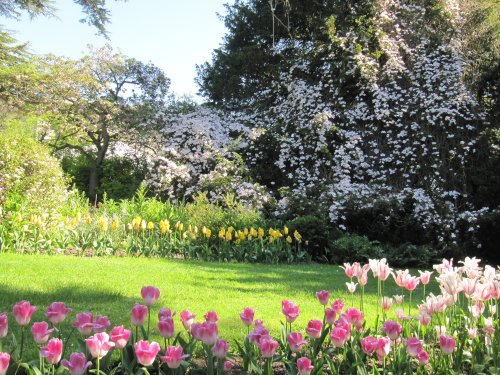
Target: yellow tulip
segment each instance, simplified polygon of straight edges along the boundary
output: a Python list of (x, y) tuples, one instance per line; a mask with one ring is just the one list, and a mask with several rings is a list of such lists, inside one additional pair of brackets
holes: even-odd
[(211, 237), (212, 231), (210, 229), (206, 228), (205, 235), (207, 239)]
[(287, 242), (291, 244), (292, 242), (292, 238), (289, 236), (287, 236), (286, 239)]
[(284, 234), (287, 235), (289, 234), (289, 230), (287, 226), (285, 224), (284, 229)]
[(296, 229), (293, 234), (295, 239), (296, 239), (296, 241), (300, 243), (302, 239), (302, 237), (298, 231)]
[(92, 222), (92, 218), (89, 216), (87, 216), (86, 219), (86, 224), (90, 225)]
[(119, 221), (116, 217), (112, 222), (111, 226), (112, 230), (114, 230), (118, 229), (119, 225)]

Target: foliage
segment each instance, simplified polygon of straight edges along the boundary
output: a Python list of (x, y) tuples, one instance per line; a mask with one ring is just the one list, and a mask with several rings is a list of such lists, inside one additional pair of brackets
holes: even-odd
[[(104, 194), (110, 199), (116, 200), (129, 199), (133, 197), (143, 181), (146, 175), (146, 166), (139, 161), (124, 157), (123, 158), (112, 156), (104, 161), (102, 167), (102, 176), (100, 181), (100, 185), (96, 193), (97, 201), (102, 201)], [(76, 188), (80, 191), (84, 192), (88, 191), (88, 184), (90, 172), (90, 166), (88, 160), (82, 156), (64, 156), (61, 161), (63, 169), (70, 176)]]
[(0, 206), (5, 210), (16, 212), (55, 212), (67, 196), (67, 183), (57, 159), (50, 155), (49, 149), (36, 141), (26, 124), (20, 121), (13, 121), (0, 125), (0, 172)]
[[(48, 16), (54, 16), (55, 9), (52, 4), (52, 0), (2, 0), (0, 3), (0, 15), (12, 18), (19, 19), (22, 13), (23, 12), (27, 12), (30, 17), (33, 17), (41, 15)], [(86, 22), (90, 25), (96, 27), (101, 35), (107, 36), (105, 27), (109, 20), (109, 11), (105, 8), (106, 0), (74, 0), (74, 2), (82, 7), (82, 9), (86, 16), (81, 22)]]

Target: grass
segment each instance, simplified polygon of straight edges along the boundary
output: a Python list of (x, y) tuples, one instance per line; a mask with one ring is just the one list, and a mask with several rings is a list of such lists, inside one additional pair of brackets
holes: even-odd
[[(135, 302), (141, 302), (140, 291), (142, 286), (153, 285), (160, 289), (161, 297), (152, 310), (152, 326), (156, 329), (156, 314), (160, 308), (168, 307), (177, 312), (188, 308), (197, 315), (197, 320), (203, 320), (203, 315), (210, 310), (216, 310), (219, 315), (220, 336), (230, 341), (243, 339), (247, 329), (240, 323), (239, 314), (245, 307), (255, 307), (255, 317), (263, 320), (273, 335), (278, 337), (282, 318), (281, 301), (288, 298), (300, 306), (300, 316), (294, 324), (296, 330), (303, 332), (309, 319), (322, 319), (323, 309), (315, 297), (315, 292), (324, 289), (329, 290), (332, 299), (342, 298), (348, 306), (352, 300), (345, 287), (347, 279), (340, 267), (320, 264), (286, 265), (220, 263), (165, 259), (127, 258), (86, 258), (62, 256), (6, 254), (0, 254), (0, 312), (9, 311), (11, 329), (18, 333), (18, 328), (10, 313), (14, 304), (24, 299), (39, 307), (31, 322), (45, 320), (44, 308), (54, 301), (63, 301), (74, 310), (62, 329), (67, 333), (76, 313), (86, 311), (108, 316), (112, 327), (116, 325), (130, 326), (130, 311)], [(365, 293), (365, 313), (370, 324), (375, 319), (377, 300), (376, 284), (371, 277)], [(386, 295), (402, 294), (391, 278), (386, 284)], [(31, 352), (31, 357), (36, 358), (36, 346), (30, 338), (27, 349)], [(413, 295), (413, 301), (421, 301), (422, 289), (420, 285)], [(178, 314), (175, 318), (176, 330), (182, 330)], [(357, 290), (353, 304), (359, 308), (359, 295)], [(388, 316), (395, 315), (393, 308)], [(160, 343), (160, 336), (153, 336)]]

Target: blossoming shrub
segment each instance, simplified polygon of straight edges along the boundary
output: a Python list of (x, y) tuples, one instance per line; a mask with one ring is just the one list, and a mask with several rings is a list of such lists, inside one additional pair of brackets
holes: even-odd
[[(351, 301), (335, 300), (327, 290), (317, 291), (318, 315), (303, 328), (294, 323), (300, 314), (300, 306), (291, 300), (282, 300), (282, 327), (280, 336), (273, 337), (253, 308), (244, 305), (239, 317), (246, 332), (241, 339), (231, 344), (219, 335), (219, 317), (216, 311), (208, 311), (201, 319), (187, 308), (178, 314), (168, 308), (160, 308), (157, 318), (150, 315), (151, 307), (160, 301), (161, 290), (153, 286), (144, 286), (141, 291), (142, 300), (131, 307), (130, 322), (111, 323), (107, 317), (89, 312), (76, 312), (72, 325), (79, 335), (80, 349), (72, 353), (65, 349), (73, 332), (62, 330), (61, 324), (73, 311), (62, 302), (55, 302), (45, 308), (45, 315), (24, 299), (12, 307), (13, 322), (8, 313), (0, 313), (0, 374), (27, 373), (68, 372), (72, 375), (91, 373), (165, 374), (204, 373), (209, 374), (239, 372), (269, 375), (276, 371), (302, 375), (321, 374), (369, 374), (460, 374), (467, 373), (497, 374), (500, 368), (499, 302), (500, 296), (500, 271), (488, 265), (481, 267), (477, 258), (466, 258), (459, 268), (446, 258), (431, 271), (420, 272), (420, 276), (412, 275), (406, 270), (392, 271), (385, 259), (370, 259), (368, 264), (347, 263), (342, 267), (350, 281), (346, 283), (353, 296)], [(365, 316), (363, 302), (364, 288), (370, 279), (377, 284), (379, 305), (374, 316)], [(434, 271), (441, 290), (441, 295), (425, 294), (425, 289)], [(385, 285), (390, 275), (401, 289), (401, 295), (389, 296), (385, 294)], [(27, 358), (24, 348), (27, 340), (34, 341), (39, 349), (39, 358)], [(418, 287), (424, 288), (424, 299), (412, 310), (412, 294)], [(13, 340), (9, 323), (21, 327), (19, 336)], [(359, 306), (353, 300), (358, 283), (361, 289)]]

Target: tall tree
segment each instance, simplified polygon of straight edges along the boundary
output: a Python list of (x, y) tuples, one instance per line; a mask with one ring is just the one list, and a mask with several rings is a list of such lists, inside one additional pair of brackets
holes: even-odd
[(114, 52), (108, 47), (90, 50), (90, 54), (77, 61), (67, 60), (51, 56), (41, 63), (46, 75), (38, 89), (36, 108), (45, 115), (45, 128), (41, 129), (40, 138), (52, 146), (56, 151), (73, 150), (81, 154), (88, 160), (90, 167), (90, 175), (88, 185), (88, 196), (94, 196), (99, 183), (101, 168), (111, 146), (119, 140), (128, 143), (137, 143), (148, 130), (155, 129), (162, 124), (162, 118), (159, 114), (166, 103), (170, 82), (161, 69)]

